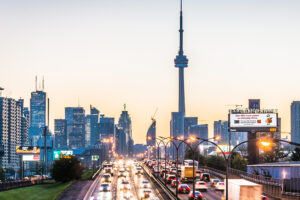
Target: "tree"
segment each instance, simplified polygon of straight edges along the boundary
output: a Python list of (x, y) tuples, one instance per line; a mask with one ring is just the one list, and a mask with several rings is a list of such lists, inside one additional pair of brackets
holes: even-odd
[(225, 171), (226, 167), (226, 165), (224, 157), (220, 156), (209, 156), (207, 160), (207, 166), (213, 168), (220, 170)]
[(56, 160), (53, 165), (52, 172), (51, 170), (52, 176), (56, 181), (65, 182), (72, 181), (70, 180), (80, 179), (82, 174), (82, 169), (80, 163), (80, 162), (76, 157), (72, 156), (70, 157), (72, 158), (61, 158), (60, 160)]
[(291, 161), (300, 161), (300, 148), (298, 147), (297, 147), (293, 150), (295, 151), (292, 151)]
[(248, 164), (247, 160), (238, 153), (234, 155), (233, 156), (231, 160), (231, 167), (235, 169), (243, 171), (247, 171), (247, 164)]
[(186, 150), (185, 155), (185, 159), (193, 159), (191, 160), (196, 159), (194, 160), (198, 161), (198, 165), (201, 166), (206, 166), (206, 157), (201, 154), (200, 153), (198, 150), (195, 152), (195, 158), (193, 158), (193, 152), (190, 148)]
[(1, 165), (0, 166), (0, 179), (3, 183), (5, 180), (5, 171), (3, 169)]
[[(280, 145), (275, 145), (270, 148), (271, 147), (267, 147), (263, 150), (265, 151), (260, 155), (260, 159), (261, 163), (268, 163), (277, 162), (287, 157), (289, 153), (289, 151), (286, 149), (280, 148)], [(286, 150), (288, 153), (285, 153)]]

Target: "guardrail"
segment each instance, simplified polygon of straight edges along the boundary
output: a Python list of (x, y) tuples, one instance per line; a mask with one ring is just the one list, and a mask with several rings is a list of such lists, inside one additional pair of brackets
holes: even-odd
[(99, 182), (100, 180), (100, 174), (102, 173), (100, 173), (102, 169), (102, 168), (103, 167), (99, 168), (97, 172), (92, 176), (92, 180), (93, 179), (95, 178), (97, 173), (98, 173), (99, 177), (95, 180), (93, 182), (89, 188), (86, 194), (83, 199), (84, 200), (89, 200), (92, 193)]
[(174, 200), (176, 200), (177, 199), (175, 194), (174, 193), (174, 192), (164, 185), (164, 184), (160, 179), (155, 177), (152, 173), (150, 169), (148, 169), (148, 167), (143, 164), (141, 164), (141, 165), (143, 169), (145, 173), (146, 171), (147, 176), (157, 184), (169, 198), (169, 199)]

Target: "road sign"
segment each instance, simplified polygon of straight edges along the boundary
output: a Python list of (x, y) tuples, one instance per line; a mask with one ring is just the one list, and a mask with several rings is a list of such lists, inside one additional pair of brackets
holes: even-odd
[(92, 161), (97, 161), (99, 159), (99, 155), (92, 155)]

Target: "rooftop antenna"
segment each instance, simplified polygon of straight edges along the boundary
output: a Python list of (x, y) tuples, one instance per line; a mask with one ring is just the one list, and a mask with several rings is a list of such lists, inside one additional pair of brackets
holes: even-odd
[(35, 89), (37, 92), (37, 76), (35, 76)]
[(1, 87), (0, 87), (0, 97), (2, 97), (2, 91), (5, 89)]
[(44, 77), (43, 75), (42, 86), (42, 91), (44, 91)]

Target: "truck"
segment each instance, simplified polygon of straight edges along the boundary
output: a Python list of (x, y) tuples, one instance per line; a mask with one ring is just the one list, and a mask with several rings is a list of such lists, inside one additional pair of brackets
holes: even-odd
[[(246, 180), (244, 179), (229, 179), (228, 182), (228, 199), (231, 200), (261, 200), (262, 190), (262, 185), (257, 184)], [(225, 196), (226, 194), (226, 189), (225, 191)]]
[[(192, 182), (193, 180), (193, 166), (182, 166), (181, 169), (181, 178), (182, 182)], [(196, 169), (198, 168), (194, 167), (194, 175), (196, 179)]]

